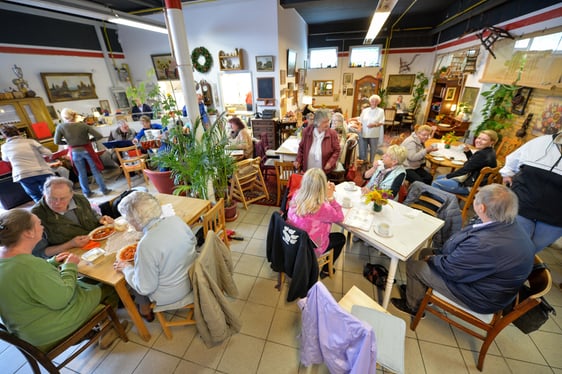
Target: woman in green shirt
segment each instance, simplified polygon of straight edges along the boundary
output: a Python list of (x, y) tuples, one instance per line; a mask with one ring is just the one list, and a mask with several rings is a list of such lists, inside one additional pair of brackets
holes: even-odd
[(24, 209), (14, 209), (0, 214), (0, 317), (10, 332), (43, 350), (47, 350), (80, 327), (91, 317), (104, 296), (100, 286), (79, 284), (77, 280), (79, 257), (66, 251), (46, 261), (32, 255), (32, 250), (41, 238), (43, 233), (43, 228), (38, 217)]

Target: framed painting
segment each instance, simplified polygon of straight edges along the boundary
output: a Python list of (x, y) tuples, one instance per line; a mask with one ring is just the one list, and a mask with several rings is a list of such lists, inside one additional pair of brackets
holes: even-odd
[(159, 54), (157, 55), (151, 55), (152, 62), (154, 67), (157, 80), (179, 80), (179, 73), (177, 64), (175, 60), (171, 54)]
[(56, 109), (51, 105), (47, 105), (49, 106), (46, 106), (52, 120), (58, 120), (59, 118)]
[(463, 90), (463, 92), (459, 101), (459, 104), (463, 104), (471, 110), (473, 109), (476, 103), (477, 97), (478, 97), (479, 89), (478, 87), (473, 87), (465, 86)]
[(353, 81), (353, 73), (344, 73), (343, 76), (343, 85), (345, 86), (352, 85)]
[(413, 87), (415, 79), (415, 74), (403, 74), (399, 75), (389, 75), (387, 85), (387, 95), (407, 95), (411, 94)]
[(299, 69), (298, 72), (298, 83), (299, 87), (303, 87), (305, 86), (306, 78), (306, 69)]
[(287, 77), (294, 77), (296, 69), (297, 53), (296, 51), (289, 49), (287, 51)]
[(40, 73), (42, 80), (50, 102), (59, 102), (92, 99), (98, 99), (97, 95), (95, 91), (95, 86), (93, 82), (91, 73)]
[(448, 87), (445, 94), (444, 100), (446, 101), (450, 101), (454, 100), (455, 95), (456, 91), (456, 87)]
[(269, 72), (274, 71), (274, 56), (256, 56), (256, 68), (257, 72)]
[(111, 113), (111, 109), (110, 105), (109, 100), (100, 100), (99, 102), (100, 108), (102, 112), (102, 114), (109, 113)]
[(532, 91), (532, 88), (527, 87), (523, 87), (518, 89), (518, 90), (512, 99), (512, 105), (511, 112), (519, 115), (523, 115), (528, 101)]

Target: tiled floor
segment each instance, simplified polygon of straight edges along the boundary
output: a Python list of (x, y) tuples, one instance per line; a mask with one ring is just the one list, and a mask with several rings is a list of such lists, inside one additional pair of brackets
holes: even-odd
[[(297, 337), (300, 329), (300, 313), (295, 303), (285, 303), (286, 287), (280, 294), (274, 287), (276, 275), (271, 271), (265, 257), (265, 240), (269, 218), (274, 208), (253, 204), (248, 210), (240, 209), (237, 221), (228, 225), (245, 240), (232, 242), (232, 254), (235, 264), (235, 278), (241, 295), (233, 301), (243, 321), (242, 331), (217, 347), (207, 348), (197, 334), (194, 326), (173, 328), (174, 340), (165, 340), (158, 322), (148, 323), (152, 338), (148, 343), (139, 338), (134, 326), (129, 334), (130, 340), (127, 344), (119, 341), (103, 352), (96, 347), (91, 348), (69, 364), (63, 373), (242, 373), (328, 373), (327, 369), (321, 365), (307, 369), (299, 365), (299, 345)], [(559, 315), (551, 319), (538, 331), (526, 336), (513, 326), (508, 326), (496, 339), (489, 351), (484, 366), (484, 373), (562, 373), (562, 292), (558, 286), (562, 280), (562, 250), (550, 248), (542, 251), (541, 256), (552, 270), (554, 285), (547, 297), (551, 304), (559, 309)], [(481, 342), (451, 327), (429, 314), (420, 324), (415, 332), (406, 329), (406, 373), (476, 373), (475, 361)], [(336, 264), (337, 271), (333, 280), (326, 277), (323, 281), (337, 301), (353, 284), (376, 299), (382, 298), (377, 289), (361, 275), (364, 262), (374, 262), (388, 265), (389, 260), (357, 241), (349, 252), (344, 252)], [(0, 373), (30, 373), (30, 369), (17, 351), (0, 343)], [(123, 179), (107, 175), (106, 179), (112, 188), (123, 190), (126, 186)], [(390, 306), (391, 313), (404, 319), (409, 327), (409, 317)], [(405, 280), (404, 263), (399, 266), (398, 282)], [(134, 185), (144, 185), (141, 177), (134, 177)], [(123, 310), (118, 310), (122, 318), (129, 318)]]

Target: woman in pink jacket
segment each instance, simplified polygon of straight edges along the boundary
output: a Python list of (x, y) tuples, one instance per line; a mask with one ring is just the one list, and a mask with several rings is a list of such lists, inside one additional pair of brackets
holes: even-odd
[[(345, 236), (341, 233), (336, 233), (330, 232), (332, 223), (338, 223), (343, 221), (344, 217), (341, 206), (334, 198), (335, 185), (327, 180), (325, 173), (320, 168), (312, 168), (305, 173), (299, 189), (289, 205), (288, 216), (288, 222), (293, 225), (307, 232), (311, 240), (315, 242), (317, 247), (315, 250), (317, 256), (321, 256), (327, 249), (333, 249), (334, 253), (334, 262), (337, 260), (345, 244)], [(323, 278), (328, 275), (328, 268), (326, 264), (321, 270), (320, 277)]]

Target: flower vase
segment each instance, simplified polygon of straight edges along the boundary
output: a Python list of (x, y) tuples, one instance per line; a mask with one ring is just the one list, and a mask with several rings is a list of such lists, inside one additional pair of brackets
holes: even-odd
[(451, 148), (451, 144), (447, 143), (444, 145), (445, 150), (446, 149), (450, 149)]
[(383, 207), (381, 206), (383, 205), (378, 204), (373, 202), (373, 211), (377, 212), (381, 212)]

